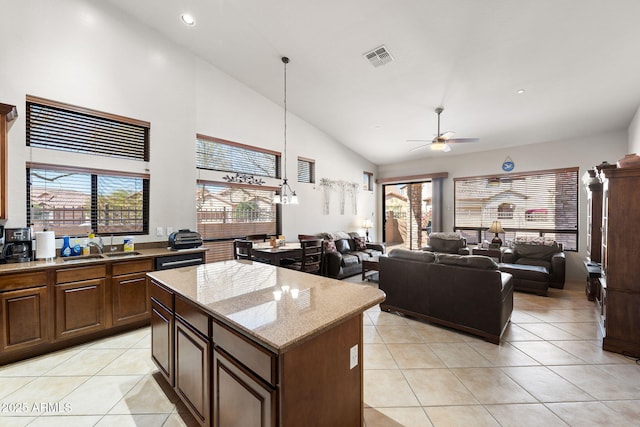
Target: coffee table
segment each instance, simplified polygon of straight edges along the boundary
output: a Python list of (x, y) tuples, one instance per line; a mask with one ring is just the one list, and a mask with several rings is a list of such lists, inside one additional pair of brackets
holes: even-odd
[(366, 277), (366, 273), (369, 272), (373, 271), (378, 272), (379, 270), (379, 257), (372, 257), (362, 261), (362, 280), (364, 281)]

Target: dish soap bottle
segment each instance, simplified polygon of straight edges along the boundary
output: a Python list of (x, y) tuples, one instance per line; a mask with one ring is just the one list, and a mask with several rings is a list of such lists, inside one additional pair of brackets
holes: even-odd
[(71, 249), (70, 245), (69, 236), (64, 236), (63, 239), (63, 244), (61, 250), (61, 256), (63, 257), (67, 257), (71, 256)]
[(78, 239), (75, 239), (74, 244), (71, 248), (71, 254), (74, 256), (78, 256), (82, 254), (82, 250), (79, 242)]

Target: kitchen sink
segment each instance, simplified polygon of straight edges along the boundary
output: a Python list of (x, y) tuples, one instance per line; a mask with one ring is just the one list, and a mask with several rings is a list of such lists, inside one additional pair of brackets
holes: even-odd
[(104, 253), (103, 256), (107, 258), (129, 257), (132, 256), (141, 255), (141, 253), (136, 251), (125, 251), (121, 252), (114, 252)]
[(63, 257), (62, 260), (63, 262), (68, 263), (82, 262), (90, 260), (103, 259), (103, 256), (100, 254), (94, 254), (90, 255), (79, 256), (67, 257)]

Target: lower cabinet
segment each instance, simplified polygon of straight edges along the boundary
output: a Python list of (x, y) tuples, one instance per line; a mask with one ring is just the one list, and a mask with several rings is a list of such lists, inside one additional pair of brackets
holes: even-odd
[(253, 426), (267, 427), (275, 425), (276, 410), (274, 406), (276, 402), (276, 395), (275, 388), (263, 382), (244, 367), (220, 350), (216, 349), (213, 356), (213, 392), (214, 400), (213, 404), (214, 426), (236, 427)]
[(1, 335), (2, 339), (1, 346), (3, 352), (24, 349), (48, 342), (48, 331), (47, 306), (48, 300), (47, 285), (33, 288), (4, 292), (0, 294), (0, 299), (2, 318), (0, 319)]
[(151, 301), (151, 351), (152, 359), (159, 369), (162, 374), (171, 386), (174, 386), (173, 367), (174, 360), (173, 353), (173, 340), (174, 318), (173, 314), (165, 307), (154, 300)]
[(211, 397), (210, 392), (210, 368), (211, 344), (207, 337), (203, 336), (178, 317), (175, 321), (175, 390), (189, 408), (196, 419), (204, 426), (209, 426), (211, 413), (210, 406)]
[(56, 274), (56, 283), (54, 287), (54, 336), (55, 340), (66, 339), (101, 330), (106, 328), (106, 269), (104, 265), (92, 265), (92, 266), (57, 269)]
[(113, 263), (112, 268), (111, 290), (112, 304), (112, 317), (113, 325), (117, 326), (143, 320), (148, 319), (150, 311), (150, 300), (147, 285), (146, 273), (152, 270), (153, 262), (149, 259), (144, 260), (136, 260)]

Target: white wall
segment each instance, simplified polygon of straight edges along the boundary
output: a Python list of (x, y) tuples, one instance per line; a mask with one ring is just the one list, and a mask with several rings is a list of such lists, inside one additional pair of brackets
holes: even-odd
[[(150, 215), (150, 236), (136, 237), (136, 241), (153, 241), (167, 239), (155, 236), (156, 227), (195, 228), (195, 180), (200, 176), (195, 167), (195, 134), (200, 133), (282, 151), (283, 114), (281, 108), (155, 32), (107, 5), (87, 0), (22, 0), (18, 2), (3, 2), (3, 23), (0, 27), (0, 36), (5, 42), (0, 45), (0, 102), (17, 105), (19, 116), (9, 131), (8, 170), (8, 227), (22, 227), (26, 221), (25, 161), (29, 161), (141, 172), (148, 168), (151, 174)], [(25, 146), (25, 94), (42, 97), (151, 122), (151, 157), (148, 163), (119, 160), (32, 149)], [(316, 159), (317, 177), (361, 182), (363, 170), (374, 171), (375, 166), (292, 114), (289, 118), (288, 157), (288, 176), (301, 201), (300, 206), (284, 206), (283, 229), (286, 236), (344, 229), (353, 231), (362, 221), (364, 213), (374, 211), (374, 195), (360, 194), (360, 215), (337, 215), (335, 207), (329, 217), (321, 214), (321, 193), (312, 186), (296, 183), (296, 159), (298, 155)]]
[[(436, 157), (399, 164), (379, 167), (378, 174), (380, 178), (442, 172), (448, 172), (448, 178), (444, 180), (443, 190), (444, 198), (443, 214), (444, 218), (444, 231), (453, 230), (453, 178), (498, 174), (502, 174), (501, 165), (508, 156), (515, 162), (515, 172), (520, 172), (571, 167), (580, 167), (580, 177), (587, 170), (605, 160), (613, 164), (627, 153), (627, 133), (622, 131), (572, 140), (556, 141), (462, 155), (455, 155), (455, 147), (448, 153), (439, 153)], [(585, 274), (582, 262), (585, 256), (586, 236), (586, 203), (582, 186), (579, 190), (579, 252), (567, 252), (567, 273), (570, 278), (584, 279)]]
[(634, 153), (640, 156), (640, 105), (628, 128), (628, 153)]

